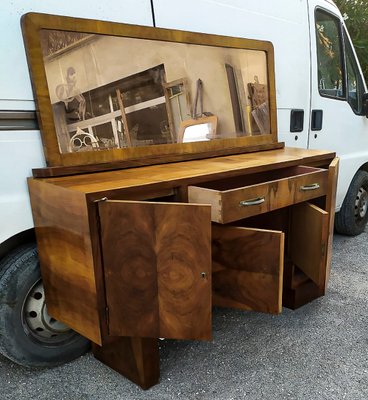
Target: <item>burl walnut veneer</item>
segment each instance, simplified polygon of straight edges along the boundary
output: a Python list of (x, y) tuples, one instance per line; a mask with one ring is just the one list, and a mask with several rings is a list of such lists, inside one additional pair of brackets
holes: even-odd
[(331, 152), (286, 148), (259, 152), (71, 176), (29, 179), (29, 184), (43, 279), (49, 313), (92, 341), (94, 354), (100, 360), (144, 388), (148, 388), (159, 381), (159, 359), (157, 337), (182, 339), (211, 339), (211, 305), (280, 314), (283, 305), (294, 309), (324, 294), (329, 276), (338, 161)]

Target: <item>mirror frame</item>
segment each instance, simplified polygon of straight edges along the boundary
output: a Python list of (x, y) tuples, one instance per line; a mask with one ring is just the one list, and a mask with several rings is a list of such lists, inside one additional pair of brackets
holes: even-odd
[[(274, 57), (274, 50), (271, 42), (174, 30), (127, 24), (36, 13), (23, 14), (21, 22), (25, 46), (35, 99), (38, 118), (47, 166), (52, 167), (70, 167), (96, 164), (100, 167), (96, 170), (103, 170), (107, 163), (113, 163), (117, 169), (119, 162), (136, 160), (141, 165), (155, 164), (188, 159), (203, 158), (219, 155), (230, 154), (284, 147), (278, 142), (277, 133)], [(270, 134), (187, 143), (163, 144), (139, 147), (68, 153), (60, 153), (44, 64), (40, 38), (40, 33), (42, 29), (69, 31), (145, 39), (241, 49), (265, 51), (266, 55), (270, 114)], [(125, 163), (120, 163), (123, 168)]]

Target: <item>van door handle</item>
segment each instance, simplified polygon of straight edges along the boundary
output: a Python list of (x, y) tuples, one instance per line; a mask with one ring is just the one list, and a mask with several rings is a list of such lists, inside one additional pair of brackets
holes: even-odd
[(304, 110), (294, 109), (291, 110), (290, 119), (290, 132), (302, 132), (304, 128)]
[(312, 110), (311, 131), (320, 131), (322, 130), (323, 120), (323, 110)]

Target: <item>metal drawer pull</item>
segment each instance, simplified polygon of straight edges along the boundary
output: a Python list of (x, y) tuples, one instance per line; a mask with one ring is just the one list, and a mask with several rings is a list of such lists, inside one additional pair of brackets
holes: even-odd
[(258, 198), (248, 200), (240, 201), (239, 206), (243, 207), (244, 206), (250, 206), (259, 205), (265, 202), (265, 197), (256, 197)]
[(317, 183), (313, 183), (313, 184), (302, 186), (300, 188), (301, 191), (303, 191), (316, 190), (320, 188), (320, 185)]

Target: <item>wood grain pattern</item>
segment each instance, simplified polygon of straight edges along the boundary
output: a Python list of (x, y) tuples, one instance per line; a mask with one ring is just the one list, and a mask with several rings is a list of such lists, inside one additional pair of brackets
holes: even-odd
[(194, 206), (185, 204), (111, 201), (99, 202), (107, 303), (109, 310), (109, 334), (118, 336), (160, 337), (182, 339), (211, 339), (211, 286), (210, 241), (210, 211), (208, 206)]
[[(326, 163), (333, 158), (333, 153), (288, 148), (253, 154), (246, 154), (164, 165), (160, 165), (85, 175), (54, 178), (44, 180), (30, 179), (29, 184), (35, 223), (39, 244), (41, 261), (45, 276), (46, 295), (49, 290), (51, 315), (71, 326), (76, 330), (96, 343), (100, 343), (100, 334), (99, 317), (104, 309), (103, 295), (101, 284), (102, 279), (99, 263), (98, 241), (94, 237), (98, 231), (92, 227), (96, 222), (93, 212), (86, 209), (92, 207), (89, 202), (104, 196), (123, 199), (145, 199), (159, 196), (172, 195), (178, 189), (185, 201), (186, 195), (185, 187), (189, 183), (196, 184), (213, 179), (228, 177), (228, 179), (244, 173), (256, 173), (303, 163)], [(56, 290), (57, 281), (64, 282), (64, 286), (70, 287), (77, 300), (64, 293), (62, 287)]]
[(213, 283), (213, 305), (271, 313), (280, 313), (282, 308), (282, 288), (284, 245), (284, 234), (281, 232), (225, 226), (213, 225), (212, 233)]
[(183, 184), (196, 184), (224, 178), (229, 178), (245, 174), (250, 174), (299, 165), (305, 165), (309, 162), (317, 162), (328, 163), (334, 158), (335, 153), (322, 151), (291, 148), (277, 149), (263, 152), (234, 155), (184, 162), (158, 165), (104, 172), (62, 177), (48, 178), (46, 182), (86, 193), (94, 193), (127, 189), (138, 186), (146, 189), (154, 185), (163, 185), (179, 186)]
[(326, 263), (326, 259), (328, 251), (328, 244), (329, 214), (325, 211), (310, 203), (302, 203), (292, 207), (290, 229), (289, 242), (290, 256), (295, 265), (299, 268), (311, 279), (319, 286), (323, 285), (325, 276)]
[(160, 369), (159, 368), (159, 355), (157, 339), (145, 338), (115, 337), (109, 337), (104, 339), (103, 346), (93, 345), (92, 347), (93, 353), (96, 358), (140, 386), (144, 389), (148, 389), (159, 382)]
[[(222, 182), (208, 183), (204, 187), (188, 186), (188, 198), (191, 203), (199, 203), (212, 204), (211, 213), (212, 221), (220, 223), (229, 223), (241, 219), (271, 211), (304, 201), (324, 195), (327, 191), (327, 182), (328, 174), (327, 170), (319, 170), (314, 168), (298, 167), (300, 168), (289, 168), (289, 175), (285, 177), (287, 169), (273, 171), (273, 174), (268, 173), (260, 174), (255, 177), (249, 176), (240, 177), (236, 180), (232, 180), (226, 179)], [(244, 200), (255, 205), (242, 206)], [(305, 188), (309, 189), (311, 184), (315, 185), (313, 190), (301, 190)], [(257, 204), (257, 200), (263, 203)]]
[(101, 343), (101, 338), (99, 320), (99, 311), (102, 306), (98, 304), (97, 296), (87, 207), (85, 197), (80, 193), (51, 185), (37, 180), (29, 180), (29, 185), (34, 223), (36, 227), (36, 232), (41, 270), (49, 314), (58, 320), (66, 324), (79, 333), (96, 343)]
[[(214, 224), (212, 230), (213, 274), (211, 278), (211, 239), (210, 206), (200, 205), (133, 201), (165, 196), (172, 200), (187, 201), (187, 186), (225, 180), (227, 185), (245, 178), (248, 183), (258, 184), (261, 176), (287, 178), (291, 169), (298, 170), (298, 165), (328, 165), (335, 155), (330, 152), (286, 148), (275, 150), (113, 171), (43, 179), (30, 179), (29, 184), (49, 313), (99, 345), (94, 345), (93, 350), (96, 357), (144, 388), (149, 388), (159, 381), (159, 358), (157, 340), (149, 336), (188, 339), (209, 339), (211, 335), (211, 287), (214, 305), (273, 313), (281, 312), (283, 285), (284, 232), (227, 226)], [(296, 308), (321, 295), (327, 280), (326, 266), (330, 259), (333, 216), (313, 205), (304, 203), (290, 207), (284, 207), (288, 200), (285, 196), (280, 198), (280, 193), (290, 193), (293, 183), (286, 180), (285, 186), (275, 186), (273, 203), (283, 208), (240, 221), (241, 225), (252, 224), (256, 227), (283, 230), (289, 237), (288, 265), (293, 262), (314, 280), (306, 280), (303, 275), (296, 287), (291, 272), (284, 293), (285, 306)], [(326, 202), (326, 211), (334, 211), (337, 160), (330, 165), (327, 187), (318, 204)], [(102, 224), (102, 248), (97, 225), (99, 208)], [(105, 196), (123, 201), (92, 202)]]

